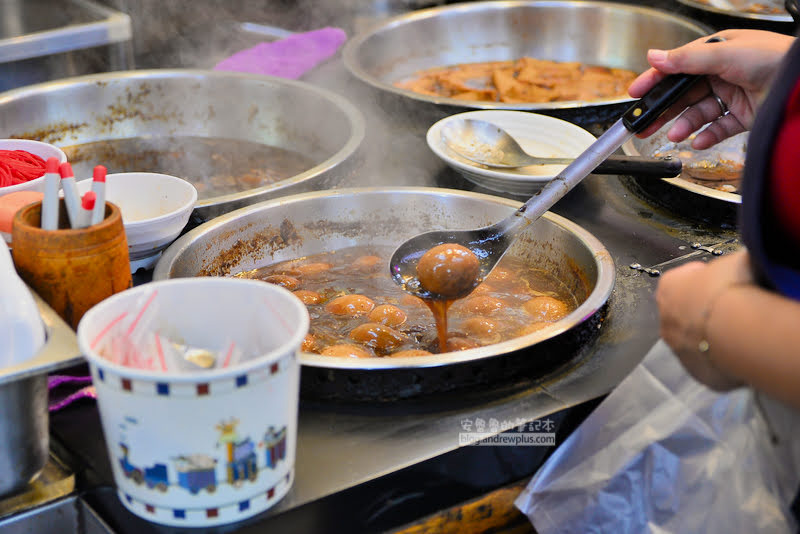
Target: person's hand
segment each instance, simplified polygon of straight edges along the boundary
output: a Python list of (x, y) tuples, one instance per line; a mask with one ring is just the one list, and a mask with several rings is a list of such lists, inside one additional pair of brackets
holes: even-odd
[(715, 365), (710, 354), (701, 352), (699, 348), (700, 341), (705, 339), (707, 316), (720, 294), (731, 286), (754, 283), (746, 250), (741, 250), (708, 262), (691, 262), (663, 273), (657, 288), (656, 297), (660, 315), (660, 335), (680, 359), (684, 367), (694, 378), (715, 390), (724, 391), (741, 385), (740, 381), (726, 374)]
[[(786, 52), (794, 41), (794, 37), (771, 32), (755, 30), (726, 30), (714, 34), (725, 41), (707, 44), (708, 36), (671, 50), (649, 50), (647, 56), (651, 68), (634, 80), (628, 90), (631, 97), (639, 98), (668, 74), (681, 73), (708, 75), (707, 81), (700, 81), (661, 117), (638, 136), (647, 137), (659, 129), (667, 122), (680, 114), (668, 132), (668, 140), (680, 142), (705, 125), (711, 124), (694, 138), (692, 146), (697, 149), (705, 149), (727, 138), (751, 128), (756, 110), (767, 90)], [(714, 95), (720, 98), (730, 113), (723, 115), (723, 108)]]

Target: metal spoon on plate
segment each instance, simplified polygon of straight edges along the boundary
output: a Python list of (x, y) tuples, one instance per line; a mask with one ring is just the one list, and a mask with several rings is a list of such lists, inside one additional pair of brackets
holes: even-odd
[[(573, 162), (576, 158), (562, 157), (539, 157), (528, 154), (512, 136), (501, 127), (491, 122), (471, 118), (453, 117), (445, 123), (441, 131), (441, 139), (449, 149), (466, 159), (489, 167), (500, 168), (516, 168), (534, 165), (567, 165)], [(676, 158), (653, 158), (630, 156), (611, 155), (597, 166), (591, 173), (596, 174), (606, 174), (657, 177), (672, 177), (680, 175), (682, 170), (682, 162)]]
[[(424, 233), (411, 238), (397, 248), (390, 260), (390, 273), (396, 283), (412, 294), (421, 298), (435, 300), (451, 300), (451, 297), (435, 294), (421, 286), (416, 270), (420, 258), (434, 246), (447, 243), (454, 243), (465, 247), (477, 256), (481, 266), (478, 275), (460, 296), (465, 296), (488, 275), (520, 232), (534, 222), (634, 134), (643, 131), (699, 80), (702, 76), (696, 75), (677, 74), (665, 77), (621, 116), (614, 124), (559, 174), (512, 214), (497, 223), (482, 228), (466, 230), (443, 230)], [(720, 38), (712, 38), (709, 43)]]

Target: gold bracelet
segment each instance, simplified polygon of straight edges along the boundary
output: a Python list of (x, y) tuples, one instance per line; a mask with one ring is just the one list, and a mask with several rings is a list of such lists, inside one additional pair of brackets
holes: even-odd
[(703, 336), (698, 344), (698, 350), (701, 354), (705, 354), (709, 352), (711, 347), (708, 339), (708, 324), (715, 305), (722, 295), (726, 293), (733, 288), (745, 285), (740, 283), (732, 283), (721, 288), (718, 292), (713, 295), (705, 309), (702, 319), (702, 334)]

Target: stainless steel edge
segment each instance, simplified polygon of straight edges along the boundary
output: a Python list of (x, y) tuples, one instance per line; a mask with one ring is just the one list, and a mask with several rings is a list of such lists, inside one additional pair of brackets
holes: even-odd
[(785, 22), (792, 23), (792, 18), (788, 12), (780, 13), (752, 13), (730, 9), (723, 9), (707, 4), (690, 0), (676, 0), (682, 4), (706, 12), (734, 17), (751, 20), (769, 21), (778, 22)]
[[(597, 271), (596, 284), (586, 300), (555, 327), (484, 347), (423, 357), (360, 360), (334, 359), (314, 354), (300, 353), (300, 363), (308, 366), (351, 370), (410, 369), (432, 367), (466, 362), (509, 353), (560, 334), (578, 324), (598, 311), (607, 301), (614, 287), (615, 279), (615, 266), (610, 254), (600, 242), (588, 231), (576, 224), (551, 212), (546, 212), (542, 218), (570, 232), (586, 250), (592, 254)], [(178, 239), (163, 253), (154, 270), (153, 280), (172, 278), (174, 265), (201, 237), (214, 230), (232, 225), (238, 220), (244, 221), (254, 214), (274, 207), (300, 204), (309, 200), (370, 194), (396, 195), (411, 194), (426, 194), (444, 198), (453, 196), (473, 199), (509, 207), (509, 213), (521, 206), (519, 202), (485, 194), (440, 188), (422, 187), (366, 187), (362, 188), (345, 188), (332, 191), (314, 192), (284, 197), (255, 204), (233, 211), (197, 227)]]
[(128, 15), (85, 0), (71, 0), (72, 3), (83, 8), (87, 12), (104, 20), (79, 23), (49, 30), (34, 32), (19, 36), (0, 40), (0, 63), (8, 62), (115, 43), (130, 40), (132, 36), (132, 23)]
[[(239, 79), (256, 87), (265, 86), (270, 90), (283, 90), (294, 95), (310, 96), (322, 103), (338, 110), (342, 116), (342, 129), (347, 125), (350, 130), (340, 147), (323, 161), (304, 172), (278, 182), (236, 193), (201, 199), (196, 203), (194, 214), (205, 221), (221, 213), (255, 202), (280, 195), (285, 190), (295, 192), (303, 187), (310, 181), (320, 179), (341, 168), (357, 152), (365, 137), (366, 128), (364, 116), (347, 98), (326, 89), (305, 82), (270, 76), (236, 72), (195, 69), (150, 69), (146, 70), (134, 70), (85, 75), (27, 86), (0, 93), (0, 113), (8, 106), (38, 97), (54, 97), (62, 93), (72, 95), (98, 87), (109, 87), (113, 84), (124, 85), (150, 81), (192, 79), (201, 80), (218, 79), (222, 80)], [(8, 136), (15, 133), (7, 126), (0, 134)]]
[[(634, 101), (630, 98), (619, 98), (599, 100), (590, 102), (580, 101), (569, 101), (537, 103), (509, 103), (476, 101), (472, 102), (444, 97), (425, 95), (397, 87), (378, 78), (363, 68), (358, 57), (367, 41), (391, 30), (432, 18), (441, 18), (473, 13), (493, 12), (530, 7), (551, 7), (567, 9), (611, 9), (633, 14), (650, 17), (661, 22), (679, 25), (696, 34), (695, 38), (712, 33), (711, 28), (686, 17), (653, 8), (613, 2), (597, 2), (581, 0), (496, 0), (492, 1), (465, 2), (418, 10), (413, 12), (392, 17), (381, 23), (376, 24), (349, 40), (342, 49), (343, 65), (357, 78), (369, 85), (386, 92), (431, 104), (480, 109), (546, 110), (570, 108), (587, 105), (610, 105)], [(429, 46), (435, 46), (425, 38), (423, 41)], [(497, 38), (508, 39), (508, 34)], [(684, 43), (672, 43), (676, 46)]]
[(78, 346), (76, 334), (66, 322), (58, 316), (52, 308), (33, 291), (31, 291), (39, 309), (41, 317), (45, 327), (47, 339), (44, 346), (33, 358), (16, 365), (0, 369), (0, 384), (2, 384), (40, 374), (47, 373), (79, 363), (84, 360)]
[[(674, 178), (663, 178), (664, 181), (674, 186), (699, 195), (717, 200), (735, 204), (741, 204), (742, 198), (740, 194), (722, 191), (701, 185), (679, 177)], [(626, 155), (637, 156), (643, 156), (636, 147), (631, 138), (622, 145), (622, 150)]]

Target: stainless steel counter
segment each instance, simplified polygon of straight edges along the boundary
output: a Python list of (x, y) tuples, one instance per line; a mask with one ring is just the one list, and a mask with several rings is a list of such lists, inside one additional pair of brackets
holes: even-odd
[(5, 0), (0, 3), (0, 91), (61, 78), (96, 72), (133, 68), (132, 25), (128, 15), (90, 0), (66, 0), (56, 3), (49, 0)]
[(0, 4), (0, 63), (16, 61), (66, 52), (83, 48), (88, 48), (129, 41), (132, 35), (130, 16), (87, 0), (71, 0), (63, 2), (56, 8), (52, 3), (45, 0), (6, 0)]

